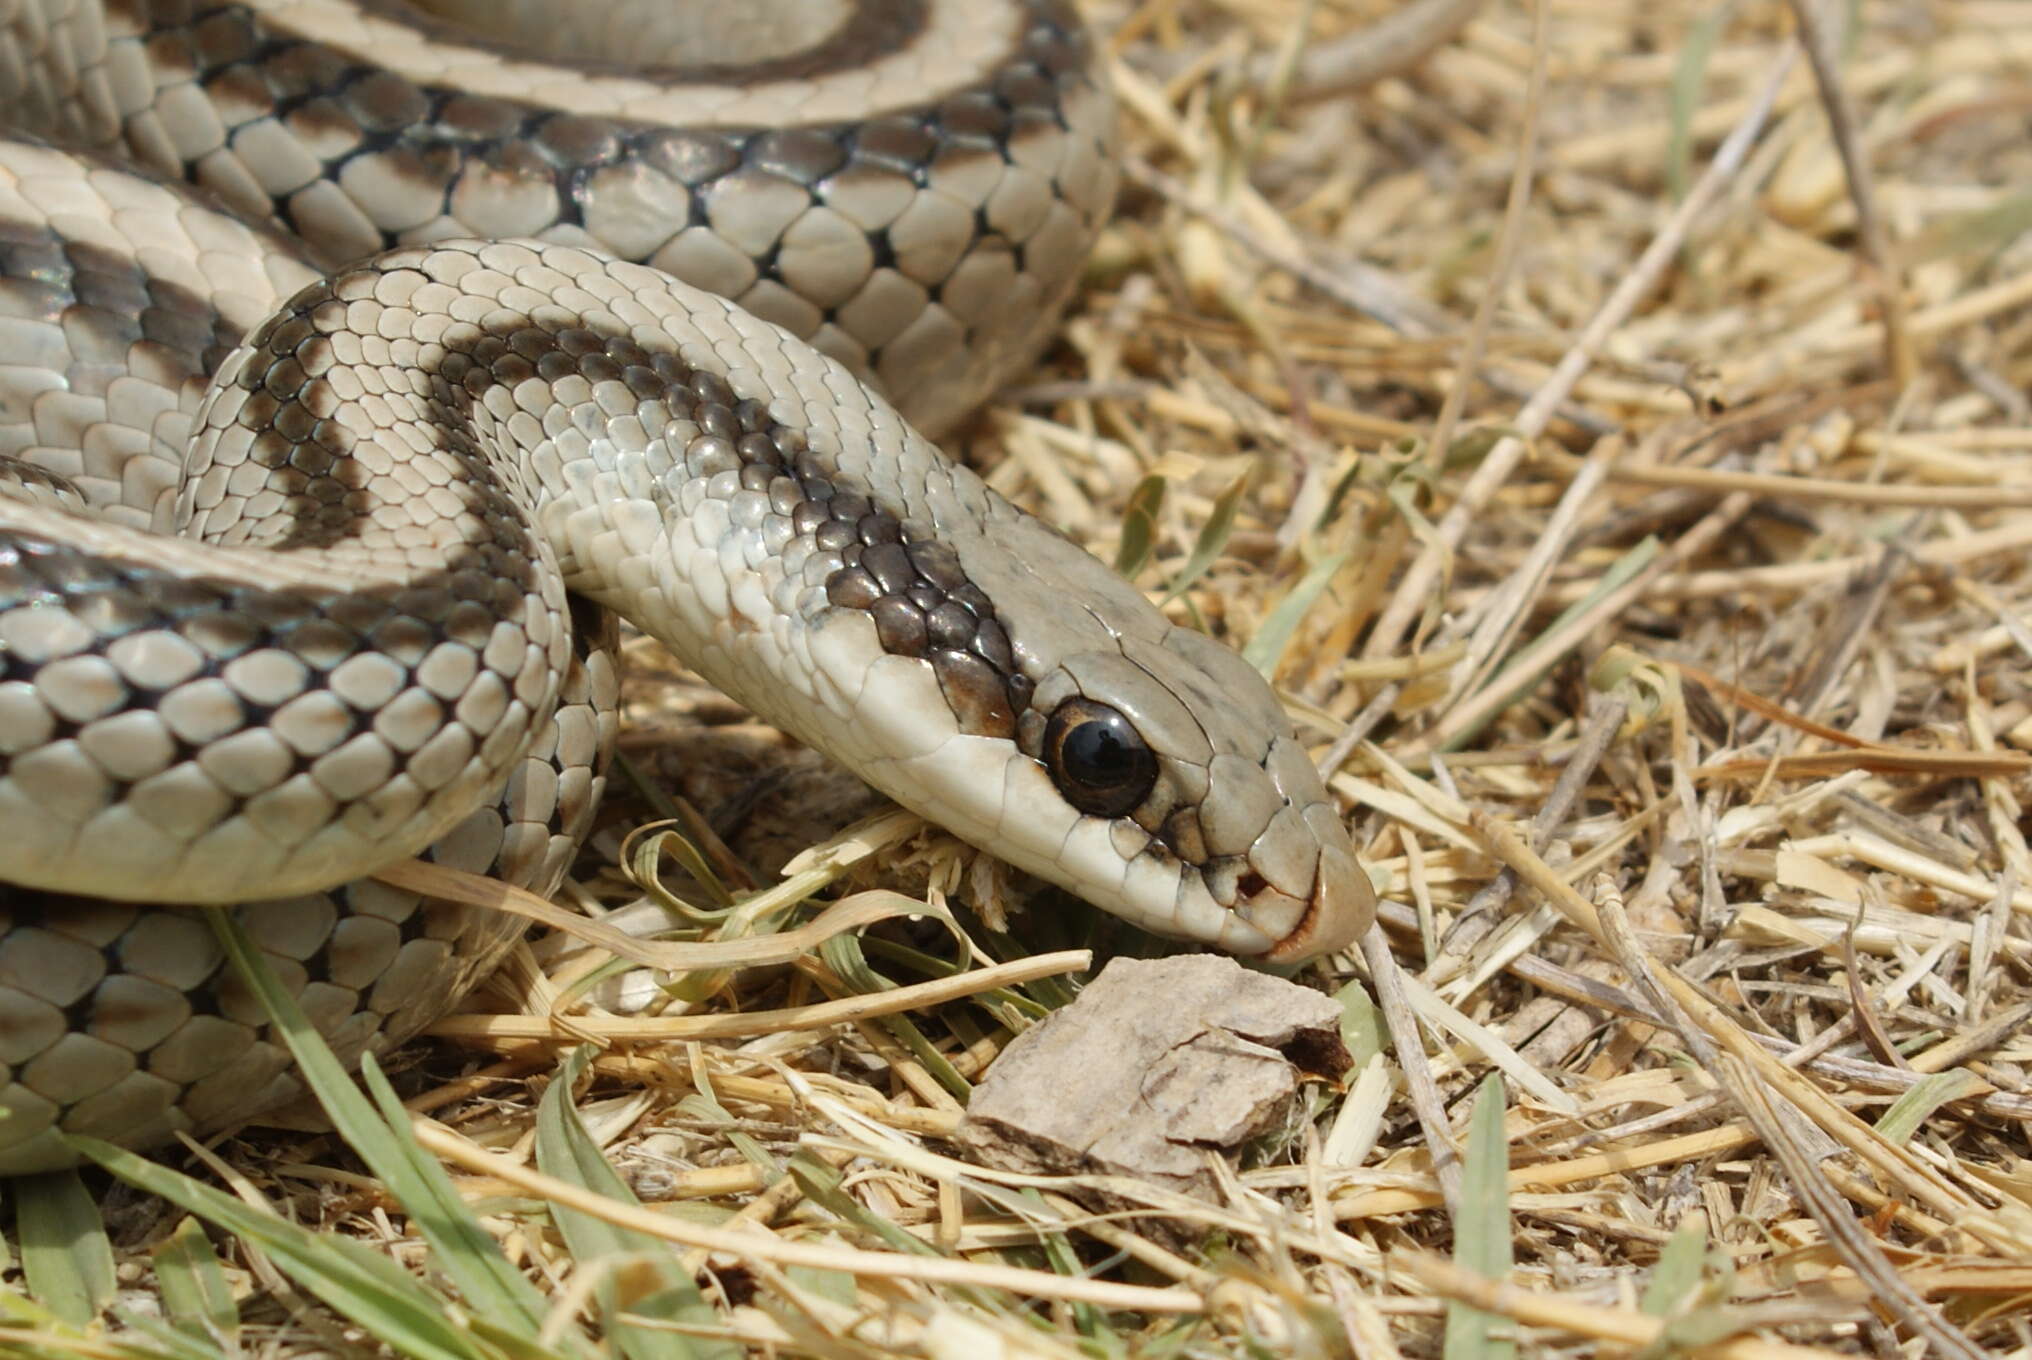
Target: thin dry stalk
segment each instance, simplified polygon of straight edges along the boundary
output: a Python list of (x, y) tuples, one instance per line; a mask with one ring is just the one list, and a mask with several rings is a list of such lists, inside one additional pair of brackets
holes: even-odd
[(1504, 436), (1490, 451), (1438, 528), (1437, 536), (1407, 571), (1390, 608), (1379, 618), (1363, 651), (1367, 657), (1397, 648), (1420, 601), (1431, 590), (1443, 566), (1443, 557), (1456, 549), (1469, 524), (1527, 454), (1529, 440), (1542, 433), (1559, 403), (1569, 394), (1602, 345), (1655, 286), (1701, 212), (1725, 188), (1755, 143), (1793, 61), (1789, 52), (1774, 63), (1749, 111), (1718, 149), (1706, 171), (1528, 405), (1510, 422), (1517, 434)]
[(1850, 101), (1844, 89), (1837, 63), (1838, 33), (1830, 29), (1811, 0), (1789, 0), (1815, 79), (1857, 216), (1859, 245), (1882, 306), (1887, 368), (1900, 389), (1910, 384), (1917, 372), (1917, 359), (1907, 327), (1902, 273), (1877, 206), (1877, 196), (1867, 154), (1862, 148)]

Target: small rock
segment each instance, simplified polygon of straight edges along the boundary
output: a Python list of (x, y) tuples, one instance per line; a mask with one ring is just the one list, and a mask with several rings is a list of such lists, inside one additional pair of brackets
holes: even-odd
[(1320, 992), (1250, 970), (1221, 955), (1188, 955), (1152, 961), (1116, 959), (1070, 1004), (1012, 1041), (975, 1092), (956, 1138), (981, 1164), (1030, 1174), (1124, 1175), (1208, 1199), (1216, 1189), (1205, 1158), (1210, 1149), (1232, 1160), (1241, 1146), (1286, 1120), (1305, 1076), (1339, 1079), (1353, 1063), (1340, 1035), (1341, 1007)]

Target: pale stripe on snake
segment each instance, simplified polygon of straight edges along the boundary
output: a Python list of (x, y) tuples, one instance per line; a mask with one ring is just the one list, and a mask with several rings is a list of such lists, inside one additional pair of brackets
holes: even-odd
[[(286, 1058), (227, 979), (203, 919), (162, 903), (251, 903), (239, 913), (345, 1054), (393, 1043), (448, 1007), (499, 957), (513, 926), (354, 878), (417, 851), (550, 892), (589, 825), (616, 719), (603, 608), (628, 618), (742, 703), (969, 841), (1150, 929), (1285, 961), (1343, 946), (1368, 923), (1374, 897), (1336, 812), (1268, 686), (1232, 652), (1165, 619), (1121, 579), (936, 453), (862, 377), (926, 429), (947, 427), (1042, 344), (1113, 197), (1108, 104), (1084, 36), (1057, 0), (762, 3), (675, 18), (638, 0), (579, 8), (611, 20), (541, 37), (542, 63), (501, 35), (558, 7), (436, 0), (428, 17), (392, 0), (235, 5), (29, 0), (11, 9), (0, 59), (9, 122), (88, 151), (0, 143), (0, 452), (16, 483), (0, 504), (0, 879), (0, 1172), (62, 1163), (59, 1129), (142, 1144), (243, 1119), (292, 1094)], [(214, 192), (255, 227), (101, 158), (111, 155)]]

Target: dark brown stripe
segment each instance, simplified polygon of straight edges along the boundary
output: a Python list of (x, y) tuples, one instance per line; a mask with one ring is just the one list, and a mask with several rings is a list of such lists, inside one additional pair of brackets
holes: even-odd
[[(960, 724), (969, 733), (1013, 739), (1035, 684), (1019, 668), (1010, 640), (987, 594), (968, 578), (957, 553), (922, 525), (907, 522), (811, 451), (801, 431), (773, 420), (762, 401), (738, 399), (719, 374), (692, 368), (676, 355), (646, 351), (628, 335), (587, 325), (556, 331), (525, 316), (502, 317), (457, 342), (437, 367), (448, 451), (467, 466), (460, 484), (489, 523), (516, 524), (515, 557), (526, 551), (524, 508), (513, 503), (473, 432), (472, 413), (488, 388), (574, 372), (592, 385), (619, 381), (639, 398), (655, 398), (696, 425), (697, 435), (670, 455), (693, 479), (734, 472), (739, 492), (763, 496), (785, 539), (838, 555), (842, 565), (825, 582), (829, 607), (867, 612), (887, 653), (927, 660)], [(238, 381), (263, 408), (264, 429), (249, 457), (285, 475), (300, 474), (305, 462), (283, 431), (319, 423), (329, 396), (329, 379), (302, 377), (328, 344), (316, 313), (352, 289), (344, 278), (305, 289), (256, 339), (276, 357), (248, 367)], [(327, 546), (352, 534), (357, 527), (343, 507), (356, 503), (356, 464), (341, 456), (319, 475), (289, 489), (297, 503), (330, 507), (324, 514), (303, 520), (280, 548)], [(476, 545), (470, 551), (488, 554), (500, 545)]]

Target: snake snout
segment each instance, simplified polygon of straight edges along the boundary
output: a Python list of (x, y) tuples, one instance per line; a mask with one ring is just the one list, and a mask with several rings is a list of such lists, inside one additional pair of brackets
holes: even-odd
[[(1237, 905), (1238, 914), (1272, 934), (1277, 942), (1260, 956), (1266, 963), (1295, 964), (1346, 948), (1368, 929), (1375, 916), (1376, 900), (1371, 881), (1351, 850), (1327, 843), (1321, 846), (1312, 892), (1304, 902), (1270, 885)], [(1295, 923), (1279, 931), (1274, 923), (1291, 921), (1295, 915)]]

